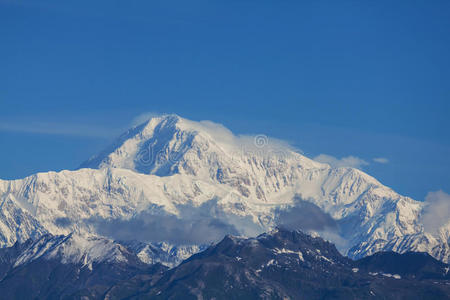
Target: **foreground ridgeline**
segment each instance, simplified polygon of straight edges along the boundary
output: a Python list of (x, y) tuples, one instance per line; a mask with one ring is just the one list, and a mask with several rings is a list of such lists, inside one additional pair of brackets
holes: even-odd
[[(403, 254), (383, 252), (355, 261), (341, 255), (333, 244), (301, 232), (277, 229), (254, 238), (237, 237), (228, 235), (223, 240), (192, 256), (176, 267), (170, 269), (158, 263), (153, 265), (145, 264), (125, 246), (118, 244), (110, 245), (105, 241), (97, 241), (99, 251), (117, 252), (115, 256), (121, 259), (85, 261), (82, 252), (78, 263), (63, 261), (67, 255), (62, 255), (66, 243), (73, 243), (74, 236), (46, 237), (37, 241), (31, 241), (0, 250), (0, 295), (5, 299), (84, 299), (152, 299), (432, 299), (450, 299), (450, 278), (449, 265), (438, 261), (425, 253), (410, 252)], [(40, 252), (38, 256), (31, 259), (27, 256)]]

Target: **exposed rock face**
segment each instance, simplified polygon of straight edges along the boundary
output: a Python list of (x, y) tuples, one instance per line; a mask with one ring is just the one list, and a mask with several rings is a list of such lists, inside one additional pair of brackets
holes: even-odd
[(450, 289), (450, 278), (449, 265), (436, 260), (427, 254), (410, 252), (403, 254), (384, 252), (355, 261), (342, 256), (332, 244), (318, 237), (313, 237), (298, 231), (278, 229), (254, 238), (227, 236), (220, 242), (189, 258), (178, 266), (170, 269), (159, 264), (145, 265), (128, 247), (113, 241), (92, 237), (88, 239), (78, 236), (57, 236), (45, 235), (35, 242), (31, 240), (21, 244), (17, 243), (13, 247), (0, 249), (0, 295), (6, 299), (211, 299), (434, 299), (449, 299)]
[(360, 261), (353, 261), (340, 255), (333, 245), (318, 238), (314, 238), (299, 232), (278, 230), (273, 232), (249, 239), (228, 236), (219, 243), (192, 257), (179, 266), (166, 272), (159, 280), (148, 283), (138, 276), (132, 280), (117, 284), (107, 292), (107, 297), (113, 299), (119, 296), (134, 299), (299, 299), (447, 299), (450, 292), (448, 266), (423, 253), (410, 253), (402, 255), (391, 253), (381, 253), (375, 257), (369, 257)]

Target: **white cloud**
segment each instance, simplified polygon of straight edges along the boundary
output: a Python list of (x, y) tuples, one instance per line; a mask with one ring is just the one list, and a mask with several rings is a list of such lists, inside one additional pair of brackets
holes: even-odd
[(329, 164), (332, 167), (338, 168), (339, 167), (346, 167), (361, 168), (362, 166), (369, 165), (369, 163), (362, 159), (354, 156), (349, 156), (339, 159), (330, 155), (322, 154), (319, 155), (313, 158), (316, 161)]
[(425, 200), (426, 206), (424, 209), (422, 216), (422, 221), (424, 225), (425, 231), (431, 233), (435, 233), (443, 226), (450, 222), (450, 195), (441, 190), (434, 192), (429, 192), (427, 195)]
[(384, 164), (385, 164), (389, 163), (389, 159), (382, 157), (378, 157), (380, 158), (373, 158), (373, 161), (377, 163)]
[(227, 128), (221, 124), (206, 120), (197, 122), (184, 120), (190, 123), (190, 126), (196, 130), (207, 133), (216, 141), (217, 141), (225, 146), (231, 146), (240, 148), (244, 148), (248, 151), (280, 151), (289, 150), (299, 152), (299, 149), (294, 149), (288, 142), (261, 134), (249, 135), (236, 135)]

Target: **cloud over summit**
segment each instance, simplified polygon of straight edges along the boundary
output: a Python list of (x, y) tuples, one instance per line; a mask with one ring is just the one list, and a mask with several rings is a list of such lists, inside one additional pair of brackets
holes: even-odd
[(325, 154), (321, 154), (313, 158), (314, 160), (319, 162), (328, 164), (332, 167), (336, 168), (343, 167), (348, 167), (357, 168), (359, 169), (364, 166), (368, 165), (370, 164), (366, 161), (358, 157), (354, 156), (349, 156), (339, 159), (333, 156)]

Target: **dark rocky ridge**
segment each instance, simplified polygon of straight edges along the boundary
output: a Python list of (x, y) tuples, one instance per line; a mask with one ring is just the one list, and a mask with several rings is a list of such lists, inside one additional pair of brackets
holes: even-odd
[(279, 229), (270, 233), (263, 234), (255, 238), (243, 238), (227, 236), (219, 243), (191, 257), (178, 266), (170, 270), (160, 265), (149, 266), (142, 264), (136, 259), (129, 259), (127, 263), (102, 263), (93, 265), (92, 269), (75, 264), (63, 264), (57, 260), (37, 259), (30, 263), (16, 267), (12, 267), (16, 258), (27, 245), (18, 243), (13, 247), (0, 249), (0, 296), (5, 299), (223, 299), (450, 299), (450, 289), (449, 266), (423, 253), (412, 253), (398, 254), (390, 252), (383, 252), (355, 261), (341, 255), (333, 244), (297, 231)]

